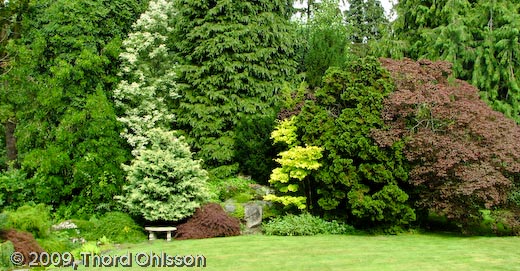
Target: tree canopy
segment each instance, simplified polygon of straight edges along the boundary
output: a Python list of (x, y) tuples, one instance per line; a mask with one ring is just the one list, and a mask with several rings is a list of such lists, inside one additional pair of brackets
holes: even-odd
[(179, 54), (181, 69), (178, 80), (180, 97), (177, 113), (177, 124), (180, 129), (186, 132), (188, 140), (199, 158), (204, 161), (205, 166), (213, 169), (213, 176), (226, 177), (237, 171), (238, 166), (234, 156), (236, 152), (235, 139), (235, 128), (242, 119), (256, 115), (267, 115), (274, 112), (277, 100), (276, 94), (280, 92), (284, 81), (295, 75), (296, 63), (293, 57), (295, 50), (294, 26), (288, 22), (290, 11), (287, 1), (276, 0), (272, 1), (202, 1), (178, 0), (176, 4), (179, 12), (175, 31), (178, 39), (175, 45)]

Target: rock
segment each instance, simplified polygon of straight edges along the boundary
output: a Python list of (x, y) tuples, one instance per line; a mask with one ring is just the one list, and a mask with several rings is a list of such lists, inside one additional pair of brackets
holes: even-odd
[(228, 213), (234, 213), (236, 210), (236, 205), (235, 200), (231, 199), (229, 199), (224, 202), (224, 210)]
[(258, 228), (261, 226), (262, 220), (262, 206), (259, 204), (255, 202), (249, 202), (251, 203), (247, 203), (244, 207), (245, 213), (244, 219), (246, 222), (246, 228), (249, 229)]
[(254, 192), (254, 199), (259, 200), (263, 200), (264, 196), (268, 195), (269, 194), (274, 194), (275, 191), (271, 188), (270, 187), (257, 184), (251, 184), (250, 187)]

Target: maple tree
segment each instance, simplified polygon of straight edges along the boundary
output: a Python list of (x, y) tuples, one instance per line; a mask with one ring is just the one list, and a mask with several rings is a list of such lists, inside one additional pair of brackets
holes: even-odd
[(387, 127), (371, 131), (379, 146), (389, 146), (398, 140), (405, 139), (406, 144), (404, 154), (411, 165), (409, 181), (415, 188), (412, 194), (419, 209), (429, 210), (455, 221), (465, 231), (474, 223), (481, 221), (481, 210), (486, 209), (502, 208), (507, 204), (510, 193), (520, 180), (520, 144), (517, 140), (520, 136), (520, 127), (501, 113), (492, 110), (484, 101), (480, 100), (478, 90), (466, 82), (454, 79), (452, 75), (451, 64), (447, 62), (433, 62), (426, 60), (415, 62), (409, 59), (402, 61), (383, 59), (381, 64), (389, 70), (395, 82), (396, 90), (385, 99), (382, 115)]

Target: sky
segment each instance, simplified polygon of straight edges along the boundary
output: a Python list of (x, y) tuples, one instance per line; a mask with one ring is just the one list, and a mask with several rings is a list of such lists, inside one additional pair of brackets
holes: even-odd
[[(386, 15), (390, 17), (395, 17), (391, 15), (391, 10), (394, 4), (397, 3), (397, 0), (380, 0), (381, 3), (384, 9), (385, 9)], [(345, 7), (344, 8), (348, 8), (348, 4), (345, 6), (346, 5), (341, 5)], [(340, 1), (341, 3), (341, 0)]]
[[(385, 10), (387, 16), (392, 19), (396, 16), (391, 14), (391, 9), (394, 4), (397, 3), (397, 0), (380, 0), (381, 3)], [(343, 9), (347, 9), (348, 8), (348, 4), (341, 4), (341, 5)], [(300, 4), (299, 2), (301, 1), (295, 1), (297, 7), (298, 6), (304, 6), (304, 4)], [(348, 2), (345, 0), (340, 0), (340, 4), (342, 2)]]

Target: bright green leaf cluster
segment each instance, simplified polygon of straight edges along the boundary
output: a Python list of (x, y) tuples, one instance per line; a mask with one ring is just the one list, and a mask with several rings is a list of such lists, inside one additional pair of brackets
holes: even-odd
[(295, 126), (296, 122), (296, 118), (294, 116), (290, 118), (282, 120), (278, 122), (271, 134), (271, 138), (275, 144), (276, 143), (281, 142), (286, 144), (291, 147), (298, 143), (297, 134), (296, 135), (297, 127)]
[(269, 201), (280, 203), (284, 206), (294, 206), (298, 208), (299, 210), (303, 210), (306, 209), (306, 197), (300, 196), (278, 196), (271, 194), (264, 196), (264, 200)]
[[(285, 206), (293, 205), (300, 209), (305, 209), (306, 197), (293, 195), (301, 194), (302, 190), (299, 184), (314, 170), (318, 169), (321, 165), (318, 160), (322, 158), (322, 148), (314, 146), (308, 146), (304, 147), (295, 145), (297, 141), (296, 128), (296, 118), (294, 117), (280, 121), (271, 135), (275, 142), (285, 142), (290, 146), (289, 150), (281, 152), (276, 160), (282, 167), (273, 169), (269, 182), (277, 188), (281, 192), (289, 195), (282, 196), (268, 195), (263, 199), (281, 203)], [(295, 178), (299, 183), (291, 183)]]

